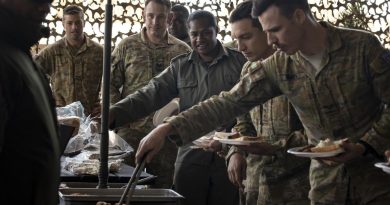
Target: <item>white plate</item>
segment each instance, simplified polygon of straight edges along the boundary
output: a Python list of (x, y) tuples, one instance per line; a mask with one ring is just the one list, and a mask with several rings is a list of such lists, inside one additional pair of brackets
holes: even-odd
[(304, 145), (303, 147), (297, 147), (289, 149), (287, 152), (291, 154), (295, 155), (299, 157), (317, 158), (326, 157), (330, 157), (335, 156), (339, 154), (344, 152), (345, 151), (341, 148), (338, 149), (333, 151), (327, 152), (302, 152), (298, 150), (302, 150), (300, 149), (304, 148)]
[(174, 99), (159, 110), (155, 112), (154, 116), (153, 117), (153, 122), (154, 126), (157, 126), (161, 124), (166, 117), (169, 117), (179, 112), (179, 103), (178, 98), (176, 98)]
[(224, 139), (216, 138), (214, 137), (213, 139), (218, 141), (224, 144), (235, 145), (248, 145), (262, 142), (260, 141), (246, 141), (231, 139)]
[(196, 140), (193, 141), (194, 146), (191, 146), (191, 148), (204, 148), (206, 144), (208, 144), (213, 138), (215, 131), (213, 131), (201, 137)]
[(382, 169), (383, 171), (389, 174), (390, 174), (390, 167), (387, 162), (381, 162), (379, 163), (375, 163), (375, 166)]

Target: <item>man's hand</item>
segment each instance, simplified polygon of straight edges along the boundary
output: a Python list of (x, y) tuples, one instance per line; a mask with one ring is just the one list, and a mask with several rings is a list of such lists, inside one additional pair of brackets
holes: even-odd
[(222, 143), (218, 142), (220, 141), (214, 140), (210, 139), (212, 140), (207, 141), (207, 142), (203, 148), (206, 151), (213, 152), (217, 152), (221, 151), (222, 147)]
[(229, 180), (235, 185), (242, 189), (244, 188), (244, 186), (242, 182), (246, 177), (246, 168), (247, 166), (245, 158), (239, 153), (235, 153), (230, 157), (228, 165), (228, 172)]
[(385, 155), (387, 158), (389, 164), (390, 162), (390, 149), (388, 150), (386, 150)]
[(277, 147), (264, 142), (259, 142), (261, 143), (252, 143), (248, 145), (234, 145), (237, 147), (241, 150), (246, 152), (248, 153), (260, 155), (272, 155), (277, 149)]
[(146, 159), (146, 163), (150, 163), (152, 159), (160, 150), (163, 146), (165, 141), (165, 137), (169, 135), (172, 132), (173, 128), (170, 124), (166, 123), (163, 123), (158, 126), (150, 132), (147, 136), (142, 139), (139, 145), (138, 149), (136, 153), (136, 163), (139, 164), (141, 163), (142, 159)]
[(331, 161), (340, 163), (344, 163), (354, 159), (360, 156), (362, 156), (365, 151), (365, 147), (361, 144), (357, 143), (352, 143), (348, 140), (347, 139), (342, 141), (341, 146), (344, 150), (344, 152), (334, 157), (321, 158), (317, 160), (319, 160), (322, 161), (327, 164), (333, 164), (332, 162), (328, 162)]

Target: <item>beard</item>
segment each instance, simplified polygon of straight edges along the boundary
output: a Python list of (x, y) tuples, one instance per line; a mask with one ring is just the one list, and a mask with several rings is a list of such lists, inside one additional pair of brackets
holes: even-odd
[(17, 13), (4, 8), (0, 7), (0, 27), (5, 29), (0, 34), (0, 38), (6, 42), (24, 50), (28, 50), (42, 38), (45, 32), (47, 35), (47, 29), (42, 29), (44, 28), (41, 24), (41, 22), (34, 21), (30, 18), (22, 14), (17, 14)]

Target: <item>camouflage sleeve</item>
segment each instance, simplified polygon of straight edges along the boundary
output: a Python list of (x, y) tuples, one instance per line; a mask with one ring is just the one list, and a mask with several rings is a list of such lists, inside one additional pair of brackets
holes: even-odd
[(242, 135), (249, 136), (257, 136), (257, 133), (252, 121), (251, 117), (249, 113), (247, 113), (238, 117), (237, 118), (237, 122), (235, 126), (234, 125), (234, 129)]
[(54, 64), (53, 59), (53, 55), (54, 55), (50, 50), (51, 47), (49, 46), (44, 49), (34, 57), (34, 61), (37, 65), (38, 68), (42, 70), (43, 73), (49, 77), (50, 77), (53, 71)]
[(131, 94), (126, 97), (120, 101), (110, 107), (110, 116), (115, 120), (111, 128), (119, 127), (138, 119), (144, 117), (153, 112), (159, 109), (165, 105), (169, 102), (174, 98), (177, 97), (176, 80), (174, 73), (175, 72), (172, 65), (167, 68), (161, 73), (151, 80), (146, 86)]
[[(235, 130), (243, 135), (250, 136), (257, 136), (256, 130), (252, 122), (252, 121), (251, 117), (249, 113), (247, 113), (238, 117), (237, 118), (237, 123), (234, 127)], [(250, 68), (251, 62), (247, 62), (243, 67), (241, 74), (241, 78), (247, 74), (248, 74)]]
[(382, 101), (386, 105), (384, 110), (379, 120), (374, 124), (373, 128), (366, 133), (362, 140), (369, 144), (378, 154), (382, 155), (386, 149), (390, 147), (390, 111), (388, 107), (390, 103), (390, 84), (387, 82), (390, 78), (390, 50), (384, 48), (376, 38), (372, 37), (368, 44), (370, 46), (367, 50), (368, 67), (368, 71), (371, 77), (374, 90), (376, 94)]
[(110, 104), (114, 104), (120, 100), (122, 99), (120, 89), (123, 86), (125, 77), (125, 71), (124, 64), (123, 60), (124, 60), (123, 52), (124, 52), (121, 45), (120, 45), (116, 48), (115, 48), (112, 54), (112, 63), (110, 79)]
[(171, 138), (176, 144), (180, 146), (188, 143), (211, 131), (220, 125), (227, 123), (227, 119), (232, 119), (247, 112), (255, 106), (263, 103), (272, 98), (281, 94), (281, 92), (271, 79), (272, 74), (267, 74), (263, 68), (262, 62), (251, 64), (251, 70), (248, 75), (246, 75), (228, 92), (222, 92), (219, 96), (215, 96), (194, 106), (186, 111), (179, 114), (178, 116), (169, 118), (165, 121), (171, 124), (179, 135), (175, 136)]

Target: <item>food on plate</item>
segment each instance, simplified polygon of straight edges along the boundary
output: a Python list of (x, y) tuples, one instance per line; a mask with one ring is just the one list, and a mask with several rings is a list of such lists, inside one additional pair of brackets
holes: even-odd
[(236, 138), (233, 140), (242, 141), (258, 141), (262, 139), (262, 137), (260, 136), (256, 137), (248, 136), (243, 136)]
[(341, 148), (341, 146), (342, 140), (340, 140), (334, 141), (328, 138), (324, 140), (320, 140), (320, 141), (316, 146), (312, 145), (310, 145), (306, 146), (299, 150), (302, 152), (329, 152), (337, 150)]
[(216, 140), (222, 140), (226, 142), (229, 141), (252, 141), (250, 142), (259, 141), (263, 139), (263, 137), (261, 136), (256, 137), (248, 136), (244, 136), (239, 134), (241, 133), (232, 133), (220, 132), (216, 132), (213, 138)]
[(227, 139), (237, 139), (241, 137), (242, 136), (238, 133), (232, 133), (232, 134), (227, 136)]
[(312, 152), (311, 149), (312, 148), (316, 146), (314, 145), (308, 145), (303, 147), (298, 151), (303, 152)]

